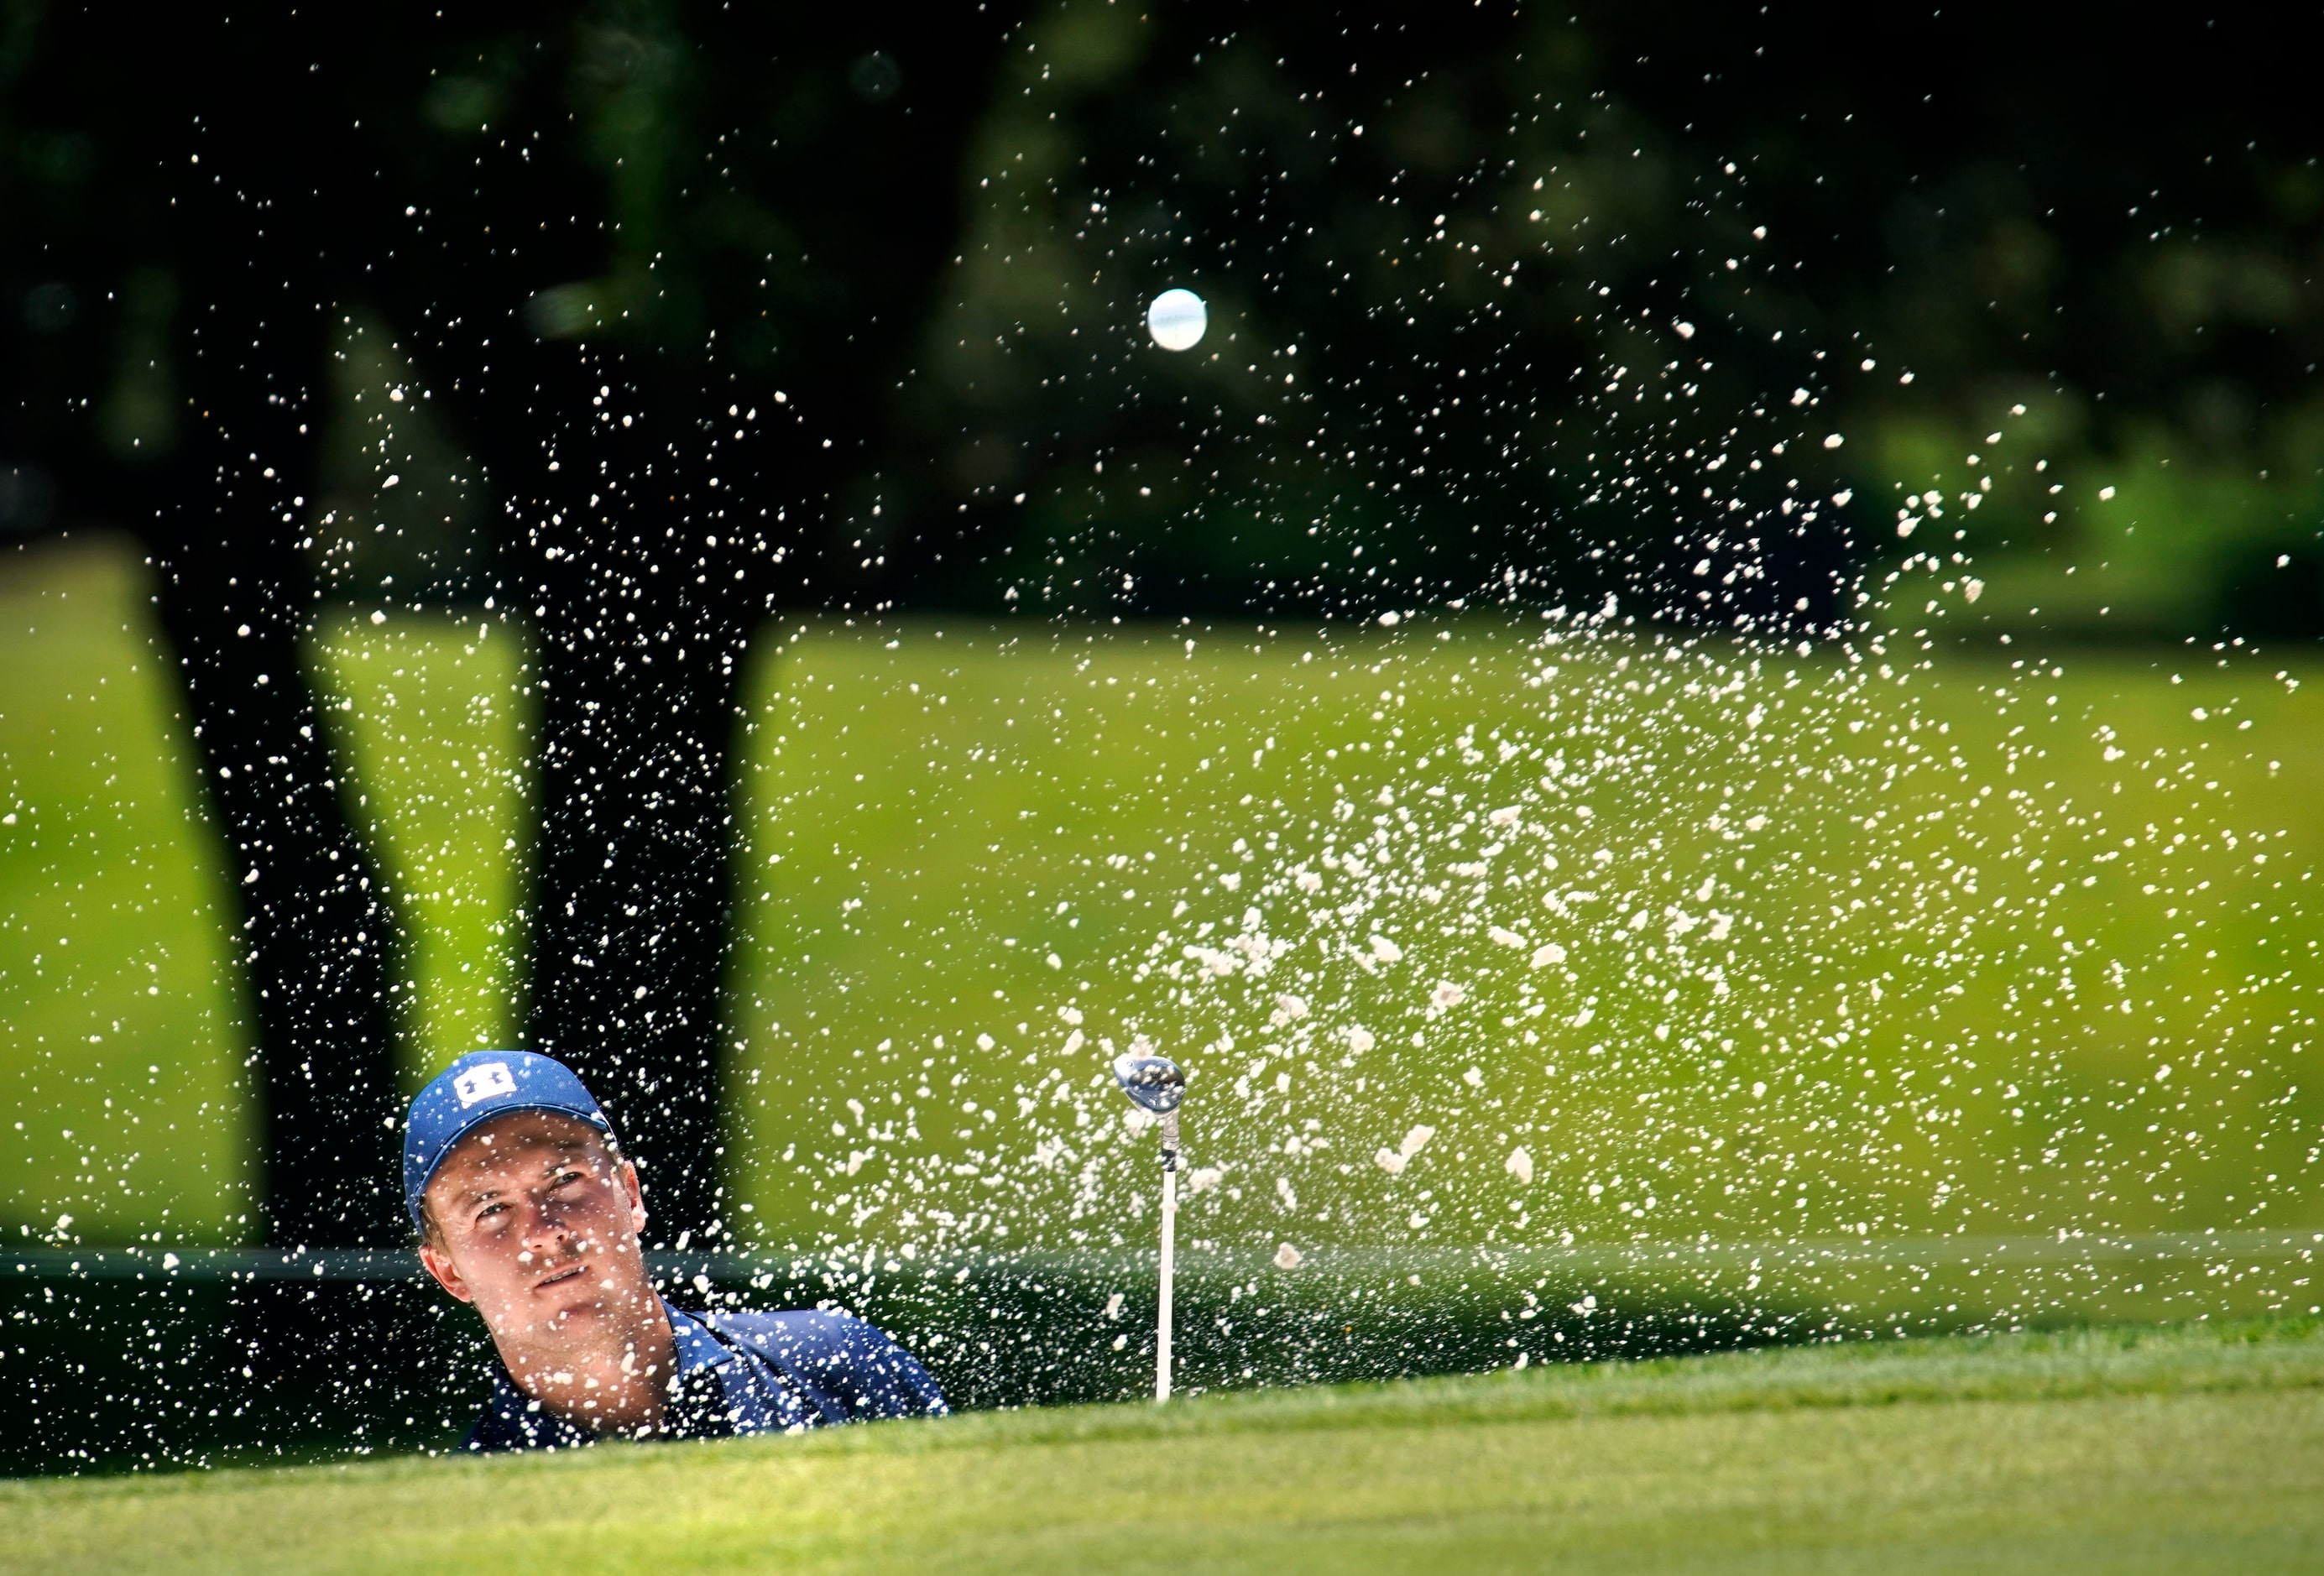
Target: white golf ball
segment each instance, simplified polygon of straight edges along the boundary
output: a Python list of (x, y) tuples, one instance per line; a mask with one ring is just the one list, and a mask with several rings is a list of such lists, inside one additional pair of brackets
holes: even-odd
[(1207, 327), (1207, 309), (1202, 299), (1192, 290), (1176, 287), (1158, 295), (1150, 305), (1147, 320), (1151, 337), (1165, 350), (1182, 351), (1191, 348), (1201, 340)]

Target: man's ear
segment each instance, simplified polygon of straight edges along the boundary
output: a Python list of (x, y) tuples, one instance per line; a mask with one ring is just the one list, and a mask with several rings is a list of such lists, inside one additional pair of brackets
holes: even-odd
[(627, 1196), (632, 1216), (633, 1230), (641, 1234), (647, 1222), (647, 1212), (642, 1202), (641, 1187), (636, 1166), (632, 1161), (623, 1159), (619, 1168), (621, 1184)]
[(474, 1303), (475, 1294), (460, 1275), (450, 1255), (438, 1246), (424, 1242), (419, 1249), (420, 1258), (428, 1273), (451, 1295), (465, 1303)]

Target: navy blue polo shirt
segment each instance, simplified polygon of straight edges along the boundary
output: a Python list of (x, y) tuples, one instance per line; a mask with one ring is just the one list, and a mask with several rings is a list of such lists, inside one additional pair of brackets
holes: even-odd
[[(812, 1310), (775, 1313), (683, 1313), (663, 1302), (675, 1338), (678, 1386), (666, 1405), (664, 1437), (710, 1438), (807, 1429), (876, 1419), (948, 1414), (940, 1387), (922, 1366), (880, 1329), (849, 1315)], [(504, 1365), (495, 1362), (495, 1387), (462, 1447), (472, 1452), (572, 1448), (595, 1442), (596, 1434), (543, 1408), (518, 1389)]]

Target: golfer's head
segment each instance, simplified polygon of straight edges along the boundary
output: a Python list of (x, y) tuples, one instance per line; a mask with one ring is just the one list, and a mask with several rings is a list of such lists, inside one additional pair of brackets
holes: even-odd
[(622, 1155), (602, 1112), (576, 1077), (551, 1059), (526, 1053), (475, 1054), (454, 1064), (414, 1100), (406, 1129), (405, 1175), (408, 1206), (421, 1236), (421, 1257), (430, 1274), (454, 1295), (473, 1303), (499, 1338), (573, 1338), (610, 1314), (616, 1322), (651, 1293), (639, 1243), (645, 1215), (635, 1169)]

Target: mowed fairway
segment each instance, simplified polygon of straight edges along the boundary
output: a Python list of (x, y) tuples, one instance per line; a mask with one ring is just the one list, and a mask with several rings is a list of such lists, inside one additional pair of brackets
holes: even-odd
[(788, 1439), (480, 1461), (410, 1460), (348, 1467), (0, 1486), (0, 1571), (1092, 1571), (1656, 1570), (2308, 1571), (2324, 1562), (2324, 1332), (2302, 1323), (1854, 1345), (1359, 1387), (1210, 1397), (1187, 1403), (993, 1415)]
[[(739, 1184), (763, 1242), (1105, 1246), (1124, 1227), (1120, 1186), (1134, 1172), (1105, 1049), (1142, 1031), (1191, 1068), (1190, 1152), (1223, 1176), (1189, 1203), (1191, 1235), (1250, 1246), (1766, 1242), (1805, 1237), (2025, 1236), (2310, 1226), (2324, 1089), (2304, 1066), (2316, 1019), (2313, 871), (2324, 859), (2324, 690), (2273, 662), (2110, 652), (2041, 664), (2001, 651), (1773, 653), (1621, 630), (1574, 636), (1517, 621), (1379, 631), (804, 629), (754, 672), (763, 687), (742, 742), (752, 818), (731, 1007)], [(1372, 1157), (1416, 1130), (1434, 1138), (1392, 1175)], [(1974, 1302), (2049, 1316), (2050, 1294)]]
[[(840, 1249), (866, 1274), (934, 1250), (1116, 1250), (1152, 1240), (1105, 1048), (1146, 1032), (1196, 1077), (1187, 1238), (1247, 1250), (1423, 1252), (1881, 1240), (2310, 1233), (2319, 1222), (2324, 1084), (2306, 1071), (2317, 1024), (2315, 876), (2324, 853), (2324, 669), (2246, 655), (2125, 650), (2043, 661), (2006, 650), (1766, 651), (1637, 630), (1560, 634), (1534, 617), (1365, 630), (770, 623), (755, 641), (737, 748), (736, 946), (725, 985), (731, 1233), (752, 1250)], [(20, 1138), (0, 1170), (0, 1228), (62, 1241), (232, 1240), (247, 1161), (235, 880), (210, 827), (135, 564), (95, 549), (25, 560), (0, 594), (0, 1118)], [(327, 619), (311, 658), (406, 939), (408, 1078), (521, 1023), (529, 806), (522, 631), (401, 613), (386, 624)], [(2282, 1273), (2026, 1278), (1973, 1264), (1953, 1286), (1900, 1285), (1862, 1331), (2297, 1311), (2320, 1301), (2288, 1260)], [(1864, 1302), (1812, 1279), (1763, 1293), (1791, 1308)], [(1392, 1174), (1376, 1156), (1434, 1134)]]

